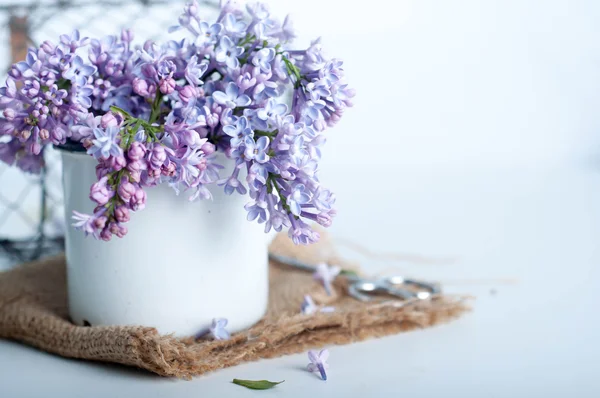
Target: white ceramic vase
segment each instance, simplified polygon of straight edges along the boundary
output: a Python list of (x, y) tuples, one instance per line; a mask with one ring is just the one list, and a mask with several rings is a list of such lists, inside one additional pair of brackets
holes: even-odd
[(262, 230), (262, 226), (247, 221), (244, 206), (249, 200), (246, 196), (224, 194), (221, 187), (212, 187), (213, 200), (188, 201), (189, 194), (182, 192), (179, 196), (166, 184), (147, 189), (147, 202), (144, 210), (132, 214), (131, 220), (127, 225), (130, 232), (123, 238), (114, 237), (109, 243), (89, 237), (71, 227), (73, 210), (90, 213), (94, 206), (89, 197), (90, 185), (96, 181), (95, 170), (96, 161), (90, 155), (62, 150), (65, 209), (67, 225), (66, 244), (68, 295), (71, 320), (77, 325), (139, 325), (156, 327), (161, 333), (174, 333), (180, 336), (189, 336), (210, 325), (213, 318), (225, 318), (229, 320), (228, 331), (235, 332), (251, 326), (263, 316), (267, 308), (268, 290), (268, 237)]

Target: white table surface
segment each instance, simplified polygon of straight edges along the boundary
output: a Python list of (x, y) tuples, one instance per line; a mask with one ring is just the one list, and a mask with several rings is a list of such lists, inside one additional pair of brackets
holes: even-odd
[[(373, 272), (394, 265), (411, 275), (446, 281), (445, 291), (475, 295), (473, 312), (449, 324), (347, 346), (331, 347), (330, 378), (326, 383), (304, 370), (308, 360), (304, 354), (246, 364), (186, 381), (167, 379), (129, 368), (60, 358), (11, 342), (0, 340), (0, 397), (172, 397), (282, 396), (376, 397), (393, 396), (418, 397), (446, 396), (451, 397), (600, 397), (600, 359), (598, 295), (600, 281), (598, 240), (600, 236), (600, 170), (589, 166), (567, 165), (560, 167), (530, 168), (423, 168), (398, 166), (388, 173), (360, 172), (358, 168), (332, 169), (324, 176), (339, 193), (339, 216), (331, 231), (338, 237), (356, 240), (375, 250), (413, 253), (431, 257), (453, 257), (455, 262), (442, 264), (370, 264)], [(230, 384), (232, 378), (287, 380), (271, 391), (255, 392)], [(368, 176), (373, 179), (370, 190), (352, 182)]]

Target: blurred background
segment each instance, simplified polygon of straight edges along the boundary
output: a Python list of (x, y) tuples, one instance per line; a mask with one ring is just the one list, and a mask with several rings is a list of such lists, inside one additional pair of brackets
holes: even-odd
[[(432, 251), (435, 230), (452, 229), (459, 220), (449, 219), (456, 212), (473, 212), (485, 202), (479, 199), (488, 194), (500, 201), (498, 205), (483, 206), (482, 213), (508, 205), (499, 192), (523, 197), (536, 181), (553, 178), (571, 167), (593, 170), (600, 143), (598, 114), (600, 78), (599, 2), (546, 0), (464, 0), (456, 1), (408, 0), (356, 2), (331, 0), (270, 0), (272, 12), (281, 18), (290, 12), (298, 32), (297, 47), (305, 47), (318, 33), (330, 55), (343, 59), (349, 82), (356, 88), (355, 106), (330, 132), (321, 168), (323, 180), (338, 192), (340, 216), (332, 229), (346, 235), (349, 228), (371, 219), (407, 234), (404, 238), (408, 247)], [(95, 37), (118, 33), (123, 26), (134, 29), (138, 44), (147, 38), (168, 39), (166, 30), (180, 14), (184, 1), (150, 0), (56, 0), (24, 1), (0, 0), (0, 70), (5, 74), (10, 64), (25, 57), (27, 46), (79, 28), (83, 34)], [(60, 250), (63, 223), (59, 157), (49, 150), (48, 167), (42, 177), (28, 176), (0, 164), (0, 238), (9, 262), (20, 261), (50, 251)], [(358, 212), (353, 202), (380, 200), (397, 200), (396, 218), (370, 207)], [(426, 201), (455, 190), (462, 194), (427, 208)], [(216, 13), (216, 1), (203, 1), (206, 16)], [(397, 241), (382, 237), (373, 243), (382, 247), (395, 246)], [(421, 208), (418, 220), (402, 215)], [(505, 188), (498, 188), (497, 181), (505, 181)], [(443, 245), (445, 251), (457, 246)], [(543, 169), (555, 174), (541, 174)]]

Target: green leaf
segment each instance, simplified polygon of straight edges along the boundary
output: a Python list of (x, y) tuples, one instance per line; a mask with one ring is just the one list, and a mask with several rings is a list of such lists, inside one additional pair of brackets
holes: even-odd
[(259, 390), (263, 390), (270, 389), (274, 387), (279, 384), (283, 383), (284, 381), (277, 382), (273, 382), (265, 380), (259, 380), (255, 381), (253, 380), (249, 380), (233, 379), (233, 383), (250, 389)]
[(128, 117), (132, 117), (128, 112), (118, 107), (113, 105), (114, 106), (110, 106), (110, 110), (114, 112), (120, 113), (124, 116)]
[(344, 269), (340, 271), (340, 275), (349, 276), (354, 276), (354, 277), (358, 276), (357, 272), (350, 270), (349, 270)]
[(61, 89), (69, 90), (71, 87), (71, 82), (68, 80), (60, 78), (56, 83), (58, 88)]

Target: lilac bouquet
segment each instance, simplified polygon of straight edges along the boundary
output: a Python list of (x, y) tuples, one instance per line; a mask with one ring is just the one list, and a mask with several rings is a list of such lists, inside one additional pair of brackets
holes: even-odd
[[(43, 148), (47, 145), (77, 144), (97, 160), (97, 182), (90, 187), (90, 199), (97, 204), (92, 214), (74, 213), (75, 226), (86, 234), (105, 240), (126, 235), (131, 213), (146, 207), (146, 188), (167, 182), (178, 194), (182, 189), (190, 192), (190, 200), (212, 198), (207, 185), (217, 184), (228, 194), (249, 194), (251, 201), (246, 206), (249, 220), (265, 224), (265, 231), (289, 229), (289, 235), (296, 244), (309, 244), (320, 238), (307, 222), (313, 221), (328, 227), (334, 215), (335, 196), (318, 182), (317, 171), (326, 127), (335, 125), (355, 94), (343, 81), (342, 61), (324, 57), (319, 39), (302, 51), (288, 49), (295, 34), (288, 17), (281, 23), (271, 17), (266, 4), (248, 4), (245, 12), (232, 1), (222, 1), (220, 14), (214, 23), (202, 20), (197, 2), (187, 3), (177, 25), (169, 30), (186, 29), (191, 38), (180, 41), (169, 41), (161, 45), (148, 40), (141, 48), (132, 46), (133, 35), (129, 30), (100, 40), (80, 37), (78, 32), (61, 36), (58, 43), (46, 41), (38, 48), (30, 48), (26, 60), (12, 66), (5, 87), (0, 89), (0, 159), (29, 172), (38, 173), (43, 165)], [(231, 175), (220, 176), (223, 161), (236, 162)], [(240, 171), (248, 176), (242, 182)]]

